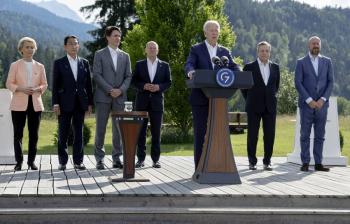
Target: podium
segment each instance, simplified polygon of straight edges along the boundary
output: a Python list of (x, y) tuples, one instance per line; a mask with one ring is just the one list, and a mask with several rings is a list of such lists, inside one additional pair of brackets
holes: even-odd
[(10, 105), (12, 97), (12, 93), (7, 89), (0, 89), (0, 128), (1, 135), (0, 136), (1, 147), (0, 152), (0, 164), (16, 164), (14, 153), (14, 142), (12, 118), (11, 114)]
[(143, 124), (144, 119), (148, 117), (148, 112), (142, 111), (136, 111), (126, 112), (112, 112), (112, 116), (113, 122), (117, 122), (117, 127), (119, 128), (120, 136), (122, 140), (123, 148), (123, 159), (124, 163), (123, 170), (123, 178), (111, 178), (110, 176), (110, 181), (115, 182), (145, 182), (150, 180), (142, 178), (135, 178), (135, 158), (136, 148), (141, 128)]
[[(192, 177), (193, 180), (202, 184), (241, 184), (241, 182), (235, 162), (230, 139), (227, 99), (233, 95), (237, 89), (242, 89), (251, 88), (253, 85), (253, 80), (251, 72), (244, 72), (234, 71), (233, 78), (228, 74), (233, 71), (226, 69), (221, 69), (217, 71), (209, 70), (196, 70), (191, 80), (187, 80), (186, 83), (188, 88), (201, 88), (204, 93), (209, 99), (209, 109), (207, 125), (207, 129), (203, 146), (202, 154), (197, 168)], [(222, 82), (228, 81), (228, 85), (223, 87)]]

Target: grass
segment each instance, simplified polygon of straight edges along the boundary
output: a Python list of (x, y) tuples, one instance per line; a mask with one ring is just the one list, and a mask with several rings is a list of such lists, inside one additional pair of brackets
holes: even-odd
[[(275, 144), (273, 156), (284, 156), (293, 151), (295, 122), (295, 116), (290, 116), (282, 115), (277, 117), (277, 122)], [(53, 143), (53, 135), (57, 128), (57, 120), (54, 118), (43, 118), (40, 126), (38, 148), (38, 154), (57, 154), (57, 147)], [(193, 155), (193, 144), (167, 144), (165, 145), (161, 145), (162, 151), (162, 155), (167, 155), (188, 156)], [(350, 117), (339, 116), (339, 121), (340, 129), (344, 137), (344, 145), (342, 155), (349, 157), (350, 155)], [(235, 135), (231, 135), (231, 140), (235, 157), (236, 156), (246, 156), (246, 130), (244, 134)], [(86, 119), (86, 123), (91, 127), (92, 135), (89, 143), (85, 148), (85, 154), (93, 154), (93, 146), (95, 134), (95, 120), (93, 116)], [(109, 156), (111, 153), (111, 142), (112, 138), (111, 127), (111, 122), (109, 121), (106, 134), (105, 143), (106, 152)], [(260, 131), (259, 136), (257, 156), (263, 156), (263, 141), (262, 132)], [(28, 134), (26, 130), (25, 130), (23, 142), (24, 150), (27, 151)]]

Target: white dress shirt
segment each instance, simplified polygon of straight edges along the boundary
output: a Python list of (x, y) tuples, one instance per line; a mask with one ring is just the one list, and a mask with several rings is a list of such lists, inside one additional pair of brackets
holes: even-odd
[(156, 72), (159, 59), (157, 57), (156, 59), (152, 64), (152, 61), (151, 60), (147, 58), (147, 63), (148, 71), (151, 82), (153, 82)]
[(114, 49), (109, 46), (108, 46), (112, 59), (115, 70), (117, 70), (117, 60), (119, 48), (115, 49)]
[(205, 40), (205, 43), (208, 50), (210, 56), (210, 60), (212, 63), (213, 69), (215, 66), (216, 65), (212, 62), (212, 58), (217, 55), (217, 50), (218, 46), (217, 42), (216, 44), (213, 48), (212, 44), (211, 46), (207, 40)]
[(317, 77), (318, 75), (318, 70), (319, 60), (319, 56), (317, 55), (316, 57), (314, 56), (309, 52), (309, 56), (315, 72)]
[(73, 58), (69, 55), (67, 53), (67, 57), (72, 71), (74, 76), (74, 78), (77, 82), (78, 68), (78, 57), (74, 58)]
[[(309, 56), (313, 67), (315, 72), (316, 76), (318, 76), (318, 72), (319, 60), (319, 55), (316, 56), (312, 55), (309, 51)], [(305, 100), (308, 105), (313, 99), (310, 97)], [(320, 97), (322, 98), (325, 103), (327, 99), (324, 97)]]
[(30, 62), (24, 61), (26, 66), (27, 80), (27, 85), (28, 87), (32, 87), (32, 83), (33, 67), (33, 63), (31, 60)]
[(265, 84), (267, 86), (270, 74), (270, 70), (269, 63), (270, 62), (264, 63), (258, 58), (257, 60), (259, 65), (260, 71)]

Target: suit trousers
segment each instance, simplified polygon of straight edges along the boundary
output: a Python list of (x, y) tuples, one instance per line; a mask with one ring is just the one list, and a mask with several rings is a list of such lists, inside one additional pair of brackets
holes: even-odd
[(323, 142), (324, 144), (325, 129), (327, 117), (328, 107), (325, 106), (318, 110), (313, 109), (308, 106), (304, 106), (303, 108), (300, 108), (300, 116), (301, 126), (300, 133), (301, 157), (302, 163), (310, 163), (310, 136), (312, 125), (314, 128), (314, 141), (313, 152), (315, 164), (321, 164), (322, 162)]
[(250, 164), (256, 165), (257, 161), (256, 153), (260, 124), (262, 119), (263, 127), (264, 153), (263, 164), (268, 165), (271, 163), (271, 159), (273, 152), (274, 143), (275, 135), (276, 117), (276, 113), (270, 113), (266, 108), (265, 111), (260, 113), (252, 111), (247, 111), (248, 123), (247, 146), (248, 159)]
[(23, 160), (23, 153), (22, 146), (23, 132), (25, 125), (27, 116), (28, 118), (28, 130), (29, 134), (28, 153), (28, 158), (27, 163), (30, 165), (34, 163), (37, 151), (38, 133), (40, 124), (41, 116), (41, 111), (35, 112), (33, 107), (32, 96), (28, 96), (28, 106), (26, 111), (11, 111), (14, 131), (14, 149), (16, 162), (22, 164)]
[(58, 149), (59, 163), (66, 166), (68, 159), (68, 139), (72, 125), (74, 138), (73, 145), (73, 160), (74, 164), (82, 164), (84, 155), (83, 148), (83, 127), (84, 121), (85, 111), (80, 108), (79, 104), (79, 100), (76, 98), (75, 102), (75, 106), (74, 110), (70, 112), (66, 112), (61, 110), (60, 116), (58, 117), (59, 121), (59, 128)]
[(154, 162), (155, 162), (159, 161), (160, 155), (161, 130), (161, 127), (163, 115), (163, 111), (156, 111), (148, 110), (149, 118), (145, 119), (143, 125), (141, 129), (139, 138), (138, 142), (137, 155), (139, 161), (144, 161), (146, 156), (146, 134), (147, 130), (148, 120), (150, 121), (151, 135), (151, 157), (153, 161)]
[[(96, 107), (95, 111), (96, 121), (95, 144), (95, 158), (97, 163), (103, 162), (105, 154), (104, 142), (105, 138), (106, 129), (111, 110), (112, 111), (123, 111), (123, 105), (113, 105), (112, 103), (108, 103), (96, 102)], [(116, 124), (116, 120), (112, 120), (112, 158), (114, 162), (119, 160), (119, 156), (122, 155), (122, 144), (119, 130)]]
[(199, 163), (202, 153), (205, 136), (207, 128), (207, 124), (209, 108), (208, 106), (192, 106), (193, 127), (194, 135), (194, 155), (195, 169), (196, 169)]

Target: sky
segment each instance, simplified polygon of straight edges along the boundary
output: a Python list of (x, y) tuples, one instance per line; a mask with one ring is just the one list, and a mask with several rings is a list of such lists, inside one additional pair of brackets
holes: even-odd
[[(309, 4), (310, 5), (319, 8), (325, 7), (326, 6), (341, 7), (343, 8), (350, 7), (350, 0), (295, 0), (297, 1)], [(79, 12), (80, 7), (93, 4), (96, 0), (56, 0), (59, 2), (65, 4), (69, 7), (75, 11), (83, 18), (83, 14)], [(39, 2), (43, 0), (28, 0), (26, 1), (33, 2)], [(257, 0), (260, 1), (265, 1), (263, 0)]]

